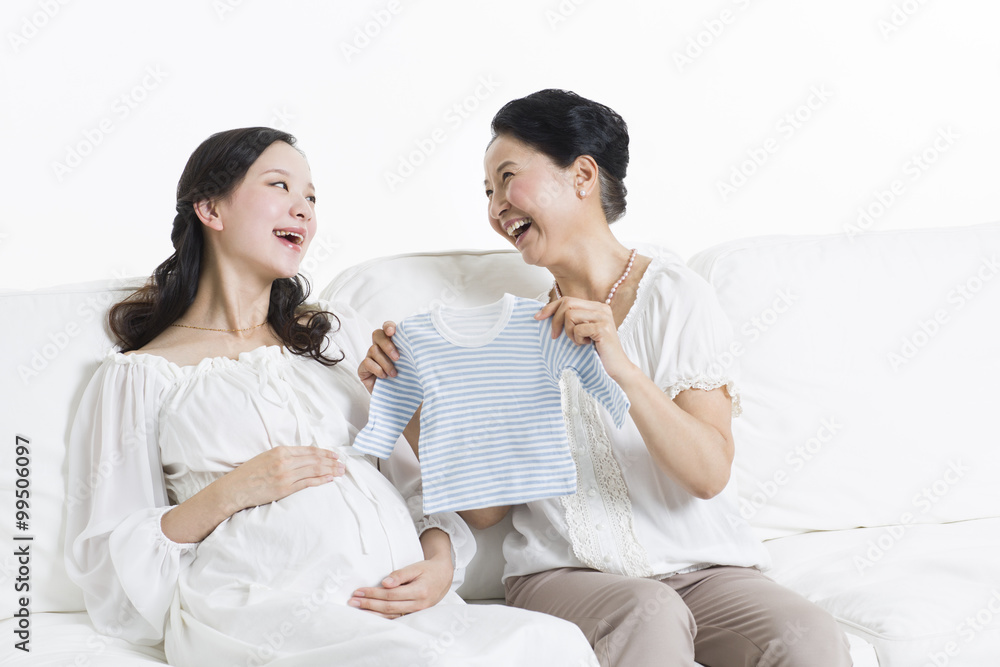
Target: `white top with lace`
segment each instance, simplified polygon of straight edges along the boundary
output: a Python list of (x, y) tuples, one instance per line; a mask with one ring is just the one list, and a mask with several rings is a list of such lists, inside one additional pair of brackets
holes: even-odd
[[(505, 578), (563, 567), (589, 568), (628, 576), (660, 578), (713, 565), (766, 566), (768, 555), (739, 512), (735, 481), (731, 481), (721, 493), (709, 500), (695, 498), (670, 479), (653, 461), (631, 416), (620, 430), (615, 428), (608, 414), (571, 377), (562, 380), (563, 408), (578, 478), (576, 494), (519, 505), (512, 509), (514, 529), (504, 541)], [(671, 398), (688, 389), (708, 390), (725, 386), (733, 401), (733, 417), (740, 415), (740, 401), (730, 351), (733, 330), (710, 285), (672, 253), (659, 250), (641, 279), (635, 302), (618, 330), (625, 353)]]

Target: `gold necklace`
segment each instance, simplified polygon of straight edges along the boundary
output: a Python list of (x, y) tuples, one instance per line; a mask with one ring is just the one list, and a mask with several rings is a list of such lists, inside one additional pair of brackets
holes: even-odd
[(267, 319), (265, 321), (257, 325), (251, 327), (240, 329), (221, 329), (201, 327), (173, 323), (169, 326), (172, 326), (201, 330), (221, 332), (243, 332), (252, 330), (263, 326), (267, 324)]

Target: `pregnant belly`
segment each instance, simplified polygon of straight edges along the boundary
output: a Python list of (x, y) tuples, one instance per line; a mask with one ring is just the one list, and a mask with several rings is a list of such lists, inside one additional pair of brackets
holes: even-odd
[(403, 500), (385, 478), (367, 464), (352, 461), (347, 474), (330, 483), (302, 490), (273, 503), (240, 511), (223, 523), (199, 545), (195, 559), (182, 578), (182, 588), (212, 597), (214, 603), (226, 606), (277, 602), (277, 598), (312, 596), (320, 590), (330, 602), (345, 604), (355, 589), (361, 586), (377, 586), (382, 578), (394, 570), (422, 559), (420, 544)]

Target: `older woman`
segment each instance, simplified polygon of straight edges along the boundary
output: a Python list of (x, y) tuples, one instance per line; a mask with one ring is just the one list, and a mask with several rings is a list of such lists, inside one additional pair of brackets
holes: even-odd
[[(695, 660), (714, 667), (754, 665), (851, 665), (846, 638), (828, 614), (760, 573), (767, 554), (739, 515), (735, 486), (730, 481), (734, 449), (730, 418), (739, 414), (739, 396), (733, 378), (719, 373), (717, 361), (728, 347), (732, 330), (709, 285), (670, 252), (637, 253), (618, 242), (608, 225), (624, 215), (629, 138), (624, 120), (610, 108), (562, 90), (544, 90), (506, 104), (495, 116), (484, 163), (489, 225), (518, 250), (526, 263), (547, 268), (555, 280), (536, 318), (553, 317), (553, 335), (566, 335), (578, 344), (594, 344), (606, 371), (625, 390), (631, 404), (630, 418), (620, 430), (571, 376), (563, 380), (563, 409), (577, 472), (577, 493), (516, 506), (463, 512), (473, 526), (489, 526), (512, 510), (514, 531), (504, 540), (506, 594), (509, 604), (554, 615), (575, 622), (588, 637), (603, 665), (625, 667), (691, 665)], [(392, 323), (386, 323), (358, 372), (364, 380), (393, 372)]]
[(263, 127), (214, 134), (193, 153), (179, 182), (172, 240), (176, 252), (157, 269), (147, 286), (115, 307), (109, 317), (122, 349), (105, 359), (83, 397), (71, 437), (70, 488), (86, 488), (68, 507), (67, 564), (98, 630), (145, 645), (164, 641), (167, 660), (176, 665), (418, 665), (595, 664), (592, 651), (572, 624), (504, 607), (465, 607), (452, 591), (453, 545), (466, 552), (472, 540), (455, 516), (418, 517), (421, 537), (400, 494), (367, 460), (351, 452), (352, 439), (366, 422), (369, 396), (354, 372), (364, 353), (368, 328), (347, 306), (304, 307), (307, 289), (296, 273), (316, 229), (316, 197), (308, 164), (288, 134)]

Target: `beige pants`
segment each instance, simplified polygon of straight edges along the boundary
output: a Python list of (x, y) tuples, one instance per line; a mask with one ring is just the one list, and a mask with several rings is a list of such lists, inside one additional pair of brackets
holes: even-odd
[(632, 578), (587, 569), (563, 568), (506, 580), (507, 604), (561, 617), (579, 626), (594, 648), (602, 667), (690, 667), (696, 661), (708, 667), (838, 667), (852, 665), (846, 636), (828, 613), (752, 568), (718, 566), (668, 578), (662, 582), (650, 579)]

